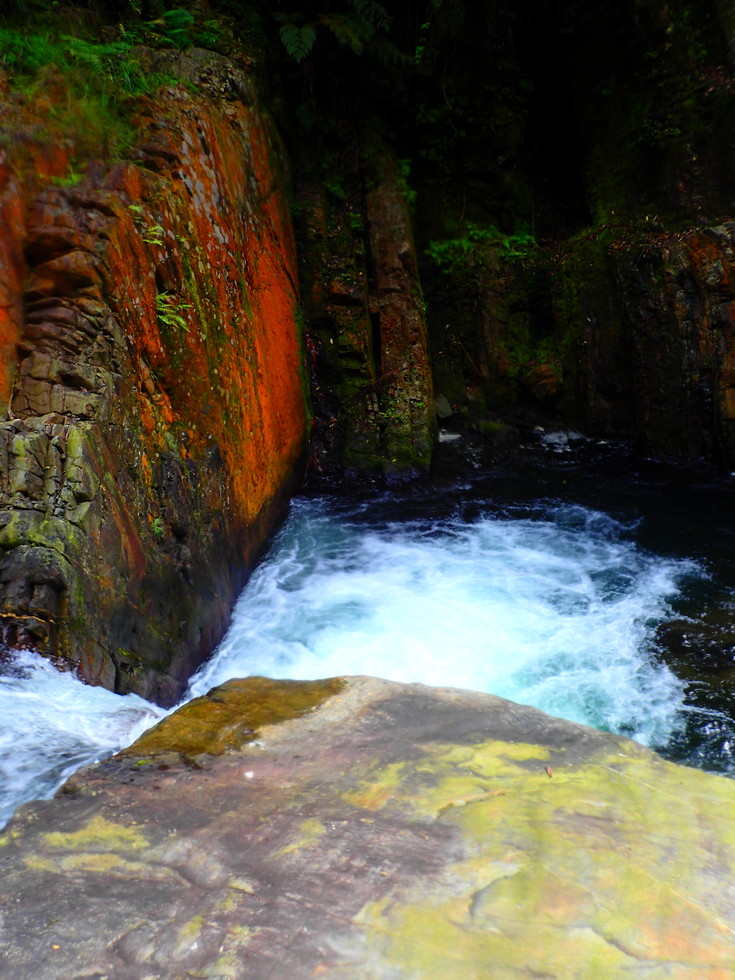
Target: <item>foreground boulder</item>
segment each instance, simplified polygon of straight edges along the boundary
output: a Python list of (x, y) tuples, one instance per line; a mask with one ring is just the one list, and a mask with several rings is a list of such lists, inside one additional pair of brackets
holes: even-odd
[(735, 976), (735, 784), (729, 780), (669, 764), (635, 743), (556, 719), (492, 696), (359, 678), (299, 684), (254, 678), (230, 682), (173, 714), (126, 752), (76, 776), (57, 799), (24, 807), (0, 839), (0, 977), (16, 980), (139, 980), (147, 978), (328, 978), (626, 977), (711, 979)]

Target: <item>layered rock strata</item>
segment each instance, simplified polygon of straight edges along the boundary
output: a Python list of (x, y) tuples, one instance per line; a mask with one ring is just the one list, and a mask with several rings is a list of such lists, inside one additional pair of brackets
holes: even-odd
[(191, 84), (169, 85), (136, 105), (139, 145), (131, 161), (110, 165), (93, 162), (69, 178), (74, 146), (48, 146), (35, 131), (5, 155), (0, 173), (0, 210), (7, 223), (0, 237), (6, 413), (0, 430), (0, 637), (6, 645), (30, 646), (77, 666), (85, 679), (123, 692), (132, 690), (167, 704), (176, 700), (186, 679), (222, 636), (234, 598), (300, 476), (305, 454), (307, 412), (298, 313), (297, 273), (284, 175), (274, 169), (283, 156), (248, 75), (220, 56), (194, 50), (167, 66)]

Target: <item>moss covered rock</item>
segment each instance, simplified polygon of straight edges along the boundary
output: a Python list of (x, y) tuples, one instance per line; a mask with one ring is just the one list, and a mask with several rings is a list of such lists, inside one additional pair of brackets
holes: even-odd
[(194, 976), (285, 980), (289, 978), (544, 977), (555, 978), (625, 977), (724, 980), (735, 972), (734, 831), (735, 782), (673, 765), (627, 739), (606, 735), (488, 695), (361, 678), (301, 684), (255, 678), (227, 684), (171, 718), (122, 755), (76, 775), (56, 800), (25, 806), (0, 837), (1, 964), (12, 980), (50, 980), (102, 976), (117, 980)]
[[(190, 673), (211, 651), (224, 632), (232, 604), (302, 472), (306, 454), (307, 398), (301, 343), (295, 250), (288, 206), (284, 156), (250, 74), (221, 55), (193, 49), (186, 53), (139, 53), (147, 68), (172, 79), (153, 96), (140, 97), (132, 108), (138, 143), (125, 162), (88, 161), (68, 179), (74, 141), (51, 147), (16, 107), (32, 97), (5, 94), (16, 138), (9, 165), (0, 170), (0, 211), (10, 219), (0, 233), (0, 271), (6, 296), (0, 332), (8, 356), (5, 422), (0, 425), (0, 636), (7, 645), (31, 646), (78, 667), (84, 679), (124, 692), (132, 690), (167, 704), (176, 701)], [(49, 100), (66, 97), (63, 90), (43, 93)]]

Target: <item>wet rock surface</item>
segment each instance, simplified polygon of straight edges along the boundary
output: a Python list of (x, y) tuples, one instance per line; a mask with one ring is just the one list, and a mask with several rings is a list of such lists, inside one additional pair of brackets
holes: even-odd
[[(735, 842), (733, 781), (668, 764), (633, 742), (562, 721), (488, 695), (357, 678), (303, 685), (254, 678), (225, 684), (200, 701), (196, 717), (205, 718), (207, 699), (218, 718), (210, 742), (182, 710), (124, 754), (76, 775), (56, 800), (24, 806), (0, 839), (0, 976), (20, 980), (180, 978), (420, 977), (613, 976), (723, 980), (735, 971)], [(254, 713), (265, 703), (280, 704), (279, 715)], [(216, 733), (224, 710), (228, 715), (226, 740)], [(193, 729), (198, 730), (195, 754), (185, 749)], [(241, 714), (241, 740), (232, 723)]]
[(735, 223), (725, 219), (721, 224), (672, 232), (650, 226), (610, 226), (589, 231), (526, 256), (523, 264), (488, 247), (471, 270), (443, 274), (430, 298), (433, 367), (437, 394), (455, 407), (457, 417), (479, 432), (496, 415), (529, 429), (534, 423), (572, 426), (605, 438), (625, 438), (649, 453), (710, 460), (731, 468), (735, 457), (733, 426), (735, 415), (733, 312), (735, 305)]
[(0, 637), (7, 646), (29, 646), (75, 666), (85, 679), (124, 693), (131, 690), (166, 704), (176, 701), (187, 678), (223, 635), (232, 604), (299, 479), (305, 455), (306, 407), (298, 317), (294, 243), (285, 198), (287, 181), (272, 170), (279, 155), (277, 139), (246, 71), (219, 55), (193, 49), (150, 67), (183, 77), (191, 87), (172, 83), (135, 104), (138, 146), (129, 160), (111, 164), (94, 161), (68, 179), (74, 147), (30, 143), (19, 121), (17, 137), (26, 155), (0, 160), (0, 213), (9, 220), (0, 233), (0, 343), (4, 344), (6, 417), (0, 426)]
[(394, 484), (428, 474), (436, 432), (432, 372), (425, 311), (406, 185), (393, 151), (381, 143), (373, 147), (360, 172), (306, 179), (299, 184), (299, 259), (309, 331), (308, 340), (314, 379), (313, 392), (314, 418), (312, 458), (315, 474), (332, 479), (370, 479)]

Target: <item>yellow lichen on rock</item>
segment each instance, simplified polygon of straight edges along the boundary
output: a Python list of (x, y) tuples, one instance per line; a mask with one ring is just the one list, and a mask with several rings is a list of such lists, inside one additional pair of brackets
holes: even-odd
[[(241, 726), (263, 729), (257, 743), (192, 763), (171, 746), (150, 765), (137, 766), (134, 752), (86, 770), (58, 800), (28, 806), (11, 822), (2, 852), (0, 951), (16, 980), (56, 980), (63, 976), (118, 975), (121, 956), (137, 976), (359, 980), (501, 980), (535, 976), (561, 980), (733, 980), (735, 969), (735, 781), (667, 763), (640, 745), (485, 695), (359, 678), (307, 685), (253, 679), (217, 689), (201, 702), (213, 711), (227, 703)], [(170, 735), (188, 731), (185, 708)], [(56, 944), (53, 962), (47, 963), (48, 942)]]
[(277, 856), (283, 856), (295, 853), (310, 846), (327, 832), (326, 828), (320, 820), (315, 818), (311, 818), (303, 821), (299, 827), (299, 836), (291, 843), (280, 848), (277, 852)]
[[(645, 971), (645, 977), (730, 978), (735, 970), (735, 932), (716, 910), (702, 871), (713, 836), (722, 833), (724, 819), (733, 845), (722, 860), (731, 866), (735, 831), (728, 813), (729, 783), (655, 759), (632, 745), (628, 751), (546, 771), (547, 752), (537, 746), (490, 741), (473, 746), (436, 746), (423, 760), (388, 765), (348, 796), (353, 803), (375, 809), (388, 806), (410, 817), (454, 825), (462, 841), (459, 860), (448, 862), (434, 883), (415, 889), (398, 887), (382, 899), (366, 905), (356, 919), (371, 937), (370, 957), (378, 976), (392, 964), (402, 976), (503, 977), (527, 970), (558, 978), (616, 977)], [(698, 821), (691, 820), (692, 798), (708, 798)]]
[(96, 852), (114, 851), (118, 849), (138, 851), (148, 847), (148, 842), (141, 830), (112, 822), (97, 814), (78, 830), (65, 833), (59, 832), (45, 833), (42, 838), (43, 845), (49, 849), (74, 851), (89, 848)]
[(192, 756), (202, 754), (217, 755), (238, 749), (255, 738), (262, 727), (295, 718), (316, 708), (324, 701), (343, 690), (344, 682), (340, 679), (317, 681), (284, 681), (258, 677), (251, 677), (240, 680), (232, 680), (187, 703), (174, 714), (166, 717), (122, 753), (126, 755), (157, 755), (168, 752), (176, 752)]

